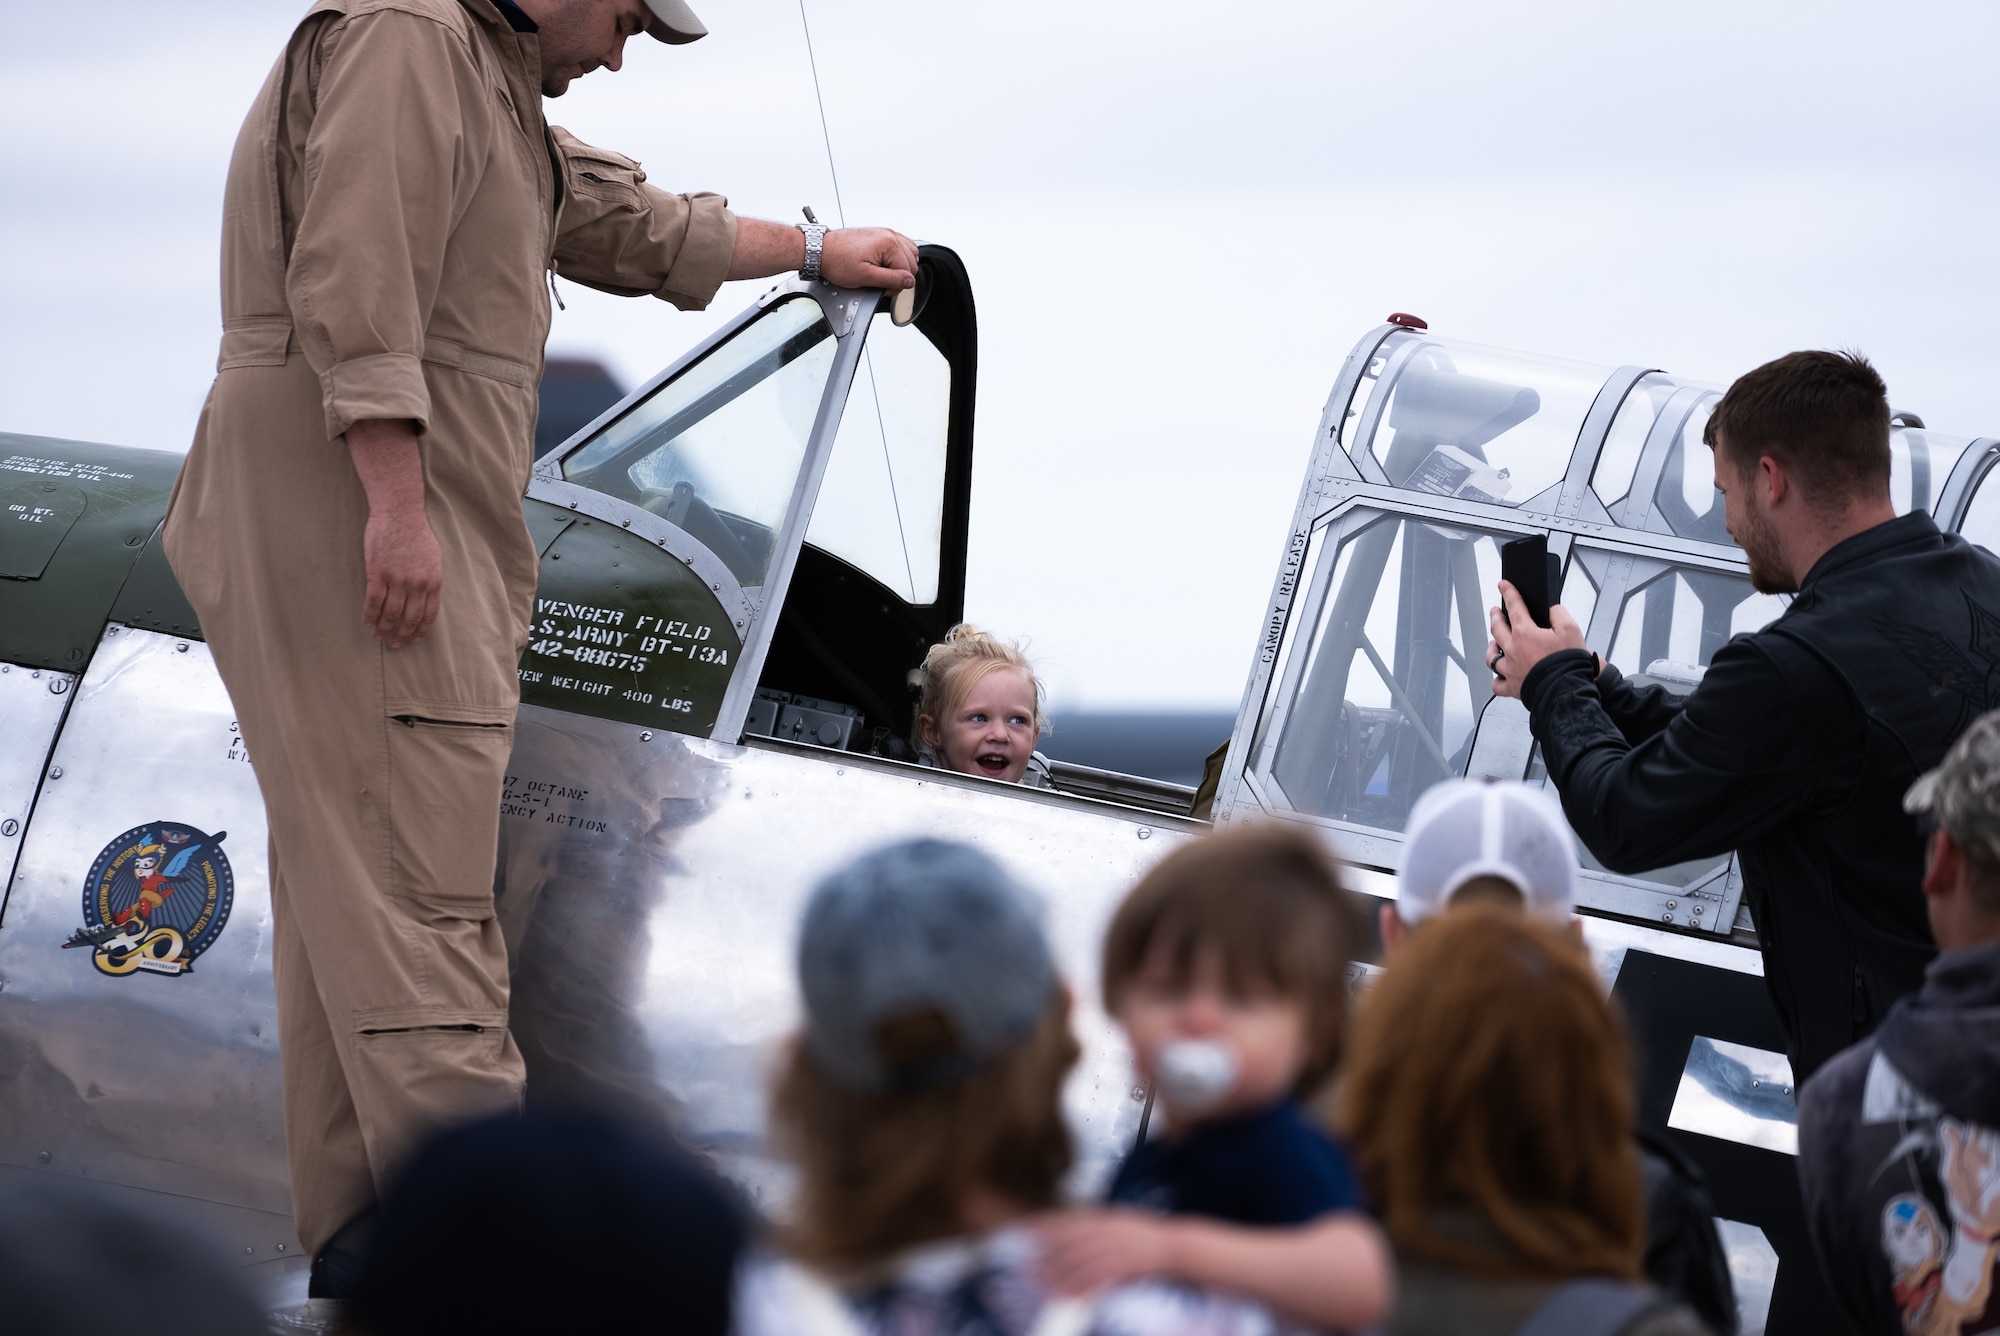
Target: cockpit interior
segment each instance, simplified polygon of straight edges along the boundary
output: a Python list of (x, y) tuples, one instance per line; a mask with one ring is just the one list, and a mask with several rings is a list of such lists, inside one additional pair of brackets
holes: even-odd
[[(596, 690), (621, 675), (650, 680), (664, 660), (598, 662), (599, 625), (555, 616), (524, 657), (524, 700), (637, 720), (658, 719), (670, 728), (913, 760), (914, 668), (963, 614), (977, 360), (977, 319), (963, 266), (951, 251), (926, 245), (913, 321), (900, 326), (887, 308), (847, 318), (806, 291), (777, 289), (755, 313), (593, 423), (544, 462), (528, 504), (560, 502), (547, 521), (562, 528), (544, 554), (543, 600), (596, 608), (609, 602), (545, 597), (573, 585), (568, 572), (602, 565), (607, 553), (585, 545), (594, 514), (626, 531), (658, 534), (656, 545), (691, 568), (715, 566), (708, 601), (749, 613), (723, 622), (692, 588), (688, 615), (632, 613), (647, 626), (709, 632), (699, 649), (753, 655), (754, 689), (742, 702), (740, 722), (722, 717), (723, 674), (669, 646), (677, 672), (663, 691), (621, 682), (610, 692)], [(1055, 763), (1061, 791), (1186, 814), (1195, 794), (1188, 786)], [(541, 669), (538, 658), (578, 660), (579, 649), (592, 675)], [(807, 512), (800, 541), (787, 544), (803, 501)], [(865, 322), (866, 341), (855, 358), (845, 347)], [(688, 710), (661, 711), (661, 701), (692, 703)], [(640, 634), (627, 645), (670, 639)]]

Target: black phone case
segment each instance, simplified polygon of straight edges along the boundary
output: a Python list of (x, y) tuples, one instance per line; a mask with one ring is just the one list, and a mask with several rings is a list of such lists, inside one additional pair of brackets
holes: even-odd
[(1559, 586), (1559, 563), (1547, 550), (1546, 537), (1541, 534), (1508, 542), (1501, 547), (1501, 577), (1516, 589), (1534, 622), (1545, 629), (1551, 625), (1549, 612), (1555, 588)]

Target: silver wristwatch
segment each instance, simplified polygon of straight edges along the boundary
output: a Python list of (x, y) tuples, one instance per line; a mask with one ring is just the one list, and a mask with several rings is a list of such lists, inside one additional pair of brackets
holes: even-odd
[(828, 229), (823, 225), (815, 223), (799, 224), (805, 238), (805, 258), (799, 272), (801, 278), (808, 282), (819, 281), (821, 277), (821, 268), (823, 241)]

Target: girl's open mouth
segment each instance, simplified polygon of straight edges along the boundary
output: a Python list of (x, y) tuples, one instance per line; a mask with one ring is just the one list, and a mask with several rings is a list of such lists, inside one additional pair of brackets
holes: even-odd
[(997, 776), (1003, 773), (1008, 768), (1009, 758), (998, 754), (987, 753), (975, 757), (975, 765), (985, 774)]

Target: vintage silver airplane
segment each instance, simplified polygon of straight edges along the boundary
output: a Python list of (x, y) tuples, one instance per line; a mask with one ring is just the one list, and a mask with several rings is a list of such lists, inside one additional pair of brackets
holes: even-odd
[[(1324, 829), (1366, 893), (1389, 899), (1405, 815), (1421, 789), (1447, 775), (1541, 776), (1519, 706), (1493, 697), (1481, 658), (1502, 540), (1541, 532), (1566, 569), (1565, 600), (1597, 649), (1626, 671), (1686, 690), (1725, 638), (1775, 616), (1725, 532), (1699, 432), (1719, 390), (1638, 365), (1613, 369), (1462, 344), (1398, 315), (1358, 341), (1323, 410), (1211, 810), (1196, 816), (1192, 788), (1056, 763), (1053, 793), (913, 765), (909, 670), (962, 612), (978, 341), (972, 291), (956, 254), (925, 246), (920, 306), (904, 325), (876, 293), (786, 282), (538, 463), (523, 506), (543, 560), (500, 846), (499, 902), (514, 960), (513, 1022), (538, 1088), (589, 1096), (664, 1119), (759, 1194), (783, 1193), (761, 1138), (764, 1065), (795, 1017), (789, 953), (801, 899), (819, 875), (870, 845), (922, 832), (982, 845), (1047, 894), (1052, 928), (1079, 999), (1087, 1053), (1068, 1094), (1088, 1181), (1139, 1134), (1147, 1105), (1117, 1033), (1092, 1003), (1098, 935), (1118, 897), (1155, 857), (1216, 821), (1291, 819)], [(159, 548), (177, 455), (0, 434), (0, 1079), (0, 1173), (81, 1175), (170, 1206), (233, 1245), (276, 1295), (303, 1285), (281, 1138), (263, 808), (225, 690)], [(1789, 1085), (1733, 858), (1625, 877), (1590, 867), (1582, 890), (1586, 935), (1640, 1039), (1643, 1119), (1706, 1167), (1750, 1304), (1802, 1251)], [(2000, 530), (1999, 441), (1942, 437), (1903, 414), (1894, 433), (1896, 501), (1988, 541)]]

